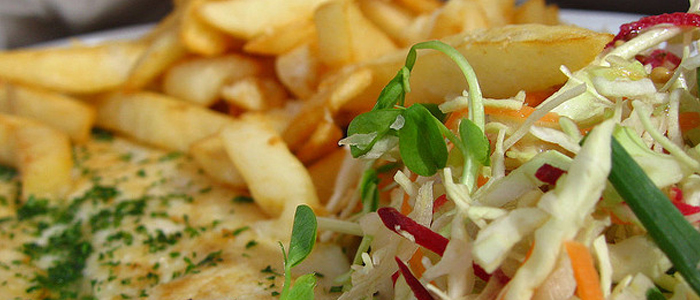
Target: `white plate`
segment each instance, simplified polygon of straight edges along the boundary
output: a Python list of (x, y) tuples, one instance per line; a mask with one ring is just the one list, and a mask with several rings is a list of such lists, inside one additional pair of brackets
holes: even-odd
[[(577, 10), (569, 9), (560, 9), (560, 18), (564, 24), (568, 24), (575, 25), (597, 31), (612, 33), (617, 33), (620, 25), (637, 20), (643, 15), (601, 11)], [(69, 44), (72, 41), (78, 40), (86, 44), (94, 44), (109, 40), (130, 39), (136, 38), (148, 32), (153, 26), (153, 24), (145, 24), (120, 28), (81, 35), (65, 39), (61, 39), (37, 44), (31, 47), (38, 47), (61, 46)]]
[(631, 22), (636, 21), (644, 15), (626, 13), (599, 11), (576, 10), (568, 9), (560, 9), (560, 19), (565, 23), (575, 25), (597, 31), (602, 32), (606, 32), (616, 34), (619, 30), (620, 25)]

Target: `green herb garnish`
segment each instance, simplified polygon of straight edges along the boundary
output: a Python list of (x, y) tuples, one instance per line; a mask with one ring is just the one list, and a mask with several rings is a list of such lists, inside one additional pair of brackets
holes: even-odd
[(618, 141), (613, 138), (612, 145), (612, 167), (609, 177), (610, 182), (630, 207), (657, 245), (666, 255), (675, 267), (696, 293), (700, 294), (700, 270), (697, 266), (700, 262), (700, 234), (683, 216), (662, 191), (658, 189), (641, 168), (632, 158)]
[(288, 253), (285, 252), (284, 246), (280, 244), (284, 257), (285, 279), (283, 288), (280, 297), (281, 300), (300, 300), (313, 299), (313, 289), (316, 282), (314, 274), (307, 274), (299, 277), (296, 281), (294, 286), (291, 285), (291, 269), (301, 263), (312, 251), (315, 244), (317, 233), (317, 222), (316, 217), (312, 209), (306, 205), (299, 205), (296, 209), (293, 224), (291, 239)]
[[(482, 101), (482, 95), (474, 71), (461, 53), (447, 44), (437, 41), (431, 41), (416, 44), (410, 49), (404, 66), (382, 91), (373, 109), (356, 117), (348, 126), (348, 138), (344, 141), (348, 144), (354, 157), (361, 157), (373, 152), (387, 151), (398, 144), (402, 161), (413, 172), (422, 176), (431, 176), (447, 165), (448, 149), (445, 138), (454, 144), (463, 158), (464, 170), (461, 181), (471, 188), (475, 183), (478, 167), (489, 165), (489, 143), (483, 132), (485, 118)], [(458, 65), (467, 79), (469, 103), (469, 119), (463, 119), (460, 124), (459, 135), (452, 133), (443, 123), (446, 116), (433, 104), (415, 104), (404, 108), (405, 96), (410, 90), (409, 77), (417, 57), (416, 49), (433, 49), (445, 53)], [(379, 157), (382, 153), (373, 153), (367, 157)]]

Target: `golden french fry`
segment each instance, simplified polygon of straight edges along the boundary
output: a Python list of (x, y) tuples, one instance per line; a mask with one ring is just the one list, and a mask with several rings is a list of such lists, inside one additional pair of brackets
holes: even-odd
[(515, 4), (515, 0), (475, 0), (482, 6), (485, 16), (489, 23), (489, 27), (498, 27), (513, 23), (512, 22)]
[(234, 54), (229, 55), (209, 58), (196, 58), (180, 62), (169, 69), (165, 74), (163, 80), (163, 91), (169, 95), (202, 106), (209, 106), (219, 99), (220, 89), (225, 83), (253, 75), (259, 74), (263, 69), (261, 62), (251, 57)]
[(222, 139), (219, 135), (213, 135), (198, 141), (194, 142), (190, 149), (190, 154), (193, 158), (210, 177), (217, 181), (232, 187), (240, 189), (246, 189), (246, 184), (239, 172), (229, 157), (224, 147)]
[(363, 16), (362, 12), (356, 3), (350, 0), (341, 0), (324, 3), (314, 12), (314, 20), (318, 34), (319, 59), (325, 64), (334, 67), (355, 63), (379, 57), (387, 53), (397, 50), (397, 47), (391, 39), (367, 18)]
[(373, 77), (372, 73), (369, 69), (361, 68), (348, 70), (327, 79), (326, 83), (322, 84), (319, 92), (306, 102), (299, 113), (295, 115), (293, 120), (282, 135), (289, 148), (295, 151), (312, 135), (318, 125), (325, 119), (331, 118), (335, 113), (349, 101), (361, 94), (372, 82)]
[(447, 2), (444, 6), (434, 12), (434, 21), (430, 35), (430, 38), (437, 39), (480, 28), (488, 28), (489, 22), (483, 8), (478, 2), (471, 0), (452, 0)]
[(558, 8), (554, 5), (548, 6), (544, 0), (528, 0), (517, 7), (514, 13), (513, 22), (517, 24), (536, 23), (550, 25), (554, 25), (559, 24), (558, 17)]
[(234, 120), (230, 116), (164, 95), (150, 92), (123, 93), (117, 92), (106, 95), (95, 101), (98, 114), (97, 125), (106, 129), (117, 131), (138, 141), (166, 149), (187, 152), (193, 143), (216, 133), (224, 126)]
[(49, 91), (39, 89), (21, 85), (0, 82), (0, 112), (11, 115), (14, 115), (35, 120), (48, 125), (69, 135), (72, 140), (79, 142), (85, 142), (90, 136), (90, 132), (95, 122), (96, 114), (95, 109), (91, 106), (77, 99)]
[(316, 128), (307, 141), (295, 151), (295, 154), (300, 161), (305, 164), (309, 164), (314, 162), (318, 159), (338, 149), (338, 141), (343, 138), (343, 131), (333, 121), (323, 120)]
[(287, 94), (283, 86), (272, 78), (256, 77), (247, 77), (224, 86), (221, 89), (221, 95), (225, 102), (248, 111), (260, 111), (282, 106), (287, 98)]
[(138, 90), (150, 84), (156, 77), (160, 75), (171, 65), (186, 55), (187, 51), (180, 41), (177, 27), (178, 23), (174, 23), (168, 30), (164, 30), (150, 41), (149, 46), (133, 67), (123, 87), (128, 90)]
[(319, 207), (318, 199), (311, 178), (303, 164), (290, 152), (277, 132), (263, 117), (257, 116), (238, 119), (220, 131), (226, 151), (248, 185), (251, 194), (263, 211), (272, 216), (279, 216), (286, 209), (304, 203), (314, 207)]
[(309, 18), (317, 6), (329, 0), (229, 0), (227, 1), (218, 1), (206, 2), (199, 7), (198, 11), (203, 20), (216, 27), (231, 34), (235, 37), (246, 39), (251, 39), (271, 29), (285, 26), (297, 20)]
[(313, 22), (309, 19), (304, 18), (295, 21), (288, 25), (271, 30), (255, 37), (243, 45), (243, 51), (256, 54), (271, 55), (280, 55), (287, 52), (303, 43), (307, 43), (316, 38), (316, 29)]
[(335, 183), (338, 173), (346, 155), (348, 155), (346, 150), (338, 147), (337, 149), (326, 155), (308, 167), (308, 170), (314, 184), (319, 199), (321, 203), (326, 203), (335, 191)]
[(288, 52), (277, 57), (275, 61), (275, 71), (281, 83), (294, 95), (300, 99), (307, 99), (312, 96), (315, 92), (321, 76), (321, 64), (318, 58), (318, 50), (315, 43), (306, 43)]
[(411, 10), (417, 13), (428, 13), (433, 11), (441, 6), (442, 4), (440, 0), (398, 0), (402, 5)]
[(73, 181), (72, 176), (73, 161), (70, 140), (67, 135), (50, 127), (28, 119), (0, 114), (0, 159), (2, 163), (17, 167), (21, 175), (22, 187), (22, 199), (32, 197), (54, 199), (62, 198), (70, 189)]
[(95, 46), (75, 46), (63, 48), (49, 48), (21, 50), (6, 52), (0, 52), (0, 77), (14, 81), (47, 88), (60, 92), (84, 94), (102, 92), (119, 87), (124, 84), (133, 66), (142, 55), (146, 48), (145, 43), (131, 41), (129, 42), (117, 42), (102, 44)]
[(211, 56), (220, 55), (224, 53), (229, 49), (240, 43), (235, 39), (218, 29), (203, 21), (199, 16), (197, 11), (201, 5), (208, 0), (192, 0), (187, 3), (182, 16), (180, 27), (180, 38), (185, 47), (190, 51), (205, 56)]
[(414, 22), (415, 15), (409, 10), (395, 2), (387, 1), (363, 0), (359, 0), (358, 4), (364, 16), (368, 19), (395, 41), (402, 46), (406, 46), (406, 28), (410, 26)]
[[(461, 34), (444, 39), (464, 55), (473, 67), (484, 95), (491, 98), (501, 98), (510, 97), (522, 90), (529, 91), (539, 91), (564, 83), (567, 78), (559, 69), (562, 64), (574, 72), (591, 62), (613, 36), (577, 27), (560, 25), (550, 26), (535, 24), (528, 24), (480, 30)], [(467, 88), (466, 81), (463, 74), (449, 58), (443, 54), (435, 51), (421, 52), (411, 76), (411, 92), (407, 94), (407, 105), (416, 101), (424, 102), (443, 103), (445, 95), (457, 95)], [(348, 102), (345, 109), (356, 112), (370, 110), (381, 90), (393, 77), (404, 63), (405, 54), (397, 53), (392, 56), (388, 56), (362, 65), (373, 70), (374, 78), (373, 83), (359, 97)]]

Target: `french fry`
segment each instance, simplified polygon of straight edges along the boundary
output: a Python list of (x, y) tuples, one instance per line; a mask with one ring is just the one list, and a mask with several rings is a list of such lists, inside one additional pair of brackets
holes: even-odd
[(430, 38), (437, 39), (457, 34), (462, 32), (469, 31), (481, 28), (488, 28), (489, 22), (483, 8), (478, 2), (471, 0), (451, 0), (439, 9), (434, 11), (434, 23), (430, 34)]
[(321, 158), (307, 168), (316, 188), (316, 192), (321, 203), (326, 203), (334, 192), (335, 188), (335, 182), (340, 168), (344, 160), (346, 155), (348, 155), (346, 149), (338, 148)]
[(350, 0), (341, 0), (324, 3), (314, 12), (314, 20), (318, 33), (319, 59), (325, 64), (332, 67), (337, 67), (368, 60), (395, 51), (397, 47), (391, 39), (375, 25), (366, 18), (356, 3)]
[(299, 99), (307, 99), (312, 96), (315, 92), (321, 76), (321, 64), (318, 58), (318, 49), (314, 43), (306, 43), (288, 52), (277, 57), (275, 61), (275, 71), (281, 83), (295, 96)]
[(173, 66), (165, 73), (163, 81), (163, 91), (169, 95), (202, 106), (209, 106), (219, 99), (220, 88), (227, 82), (253, 75), (259, 74), (263, 68), (261, 62), (251, 57), (235, 54), (228, 54), (230, 55), (207, 58), (196, 58), (180, 62)]
[(4, 82), (0, 82), (0, 112), (7, 114), (14, 115), (35, 120), (48, 125), (65, 133), (73, 140), (77, 142), (84, 142), (88, 140), (90, 136), (90, 132), (95, 122), (96, 114), (95, 109), (91, 106), (74, 98), (49, 91), (39, 89), (21, 85), (15, 85)]
[(262, 117), (240, 118), (220, 131), (226, 151), (246, 182), (252, 196), (263, 211), (274, 217), (280, 216), (284, 210), (303, 203), (319, 208), (319, 202), (311, 178), (303, 164), (291, 153), (273, 127)]
[(201, 5), (198, 11), (203, 20), (220, 29), (227, 32), (235, 37), (249, 40), (263, 33), (268, 30), (281, 27), (301, 19), (310, 18), (315, 8), (328, 0), (229, 0), (227, 1), (217, 1), (207, 2)]
[(281, 84), (270, 78), (258, 77), (250, 76), (234, 82), (221, 88), (221, 95), (225, 102), (248, 111), (261, 111), (270, 109), (276, 107), (281, 107), (287, 98), (287, 94), (284, 88)]
[(363, 15), (395, 41), (398, 45), (407, 46), (405, 35), (406, 28), (410, 26), (414, 20), (415, 14), (406, 8), (401, 6), (397, 2), (387, 1), (361, 0), (357, 2), (363, 14)]
[(27, 119), (0, 114), (0, 159), (2, 163), (16, 167), (20, 172), (22, 184), (21, 197), (26, 200), (30, 197), (44, 198), (56, 200), (61, 198), (71, 189), (73, 180), (72, 175), (73, 162), (72, 155), (72, 150), (69, 137), (63, 133), (43, 124)]
[(229, 49), (239, 46), (241, 42), (237, 40), (220, 30), (203, 21), (198, 14), (198, 8), (208, 0), (192, 0), (187, 3), (182, 16), (179, 35), (182, 42), (189, 51), (204, 56), (212, 56), (221, 55)]
[(307, 141), (295, 151), (295, 154), (301, 162), (307, 165), (313, 163), (318, 159), (332, 152), (338, 148), (338, 141), (343, 138), (343, 131), (333, 121), (323, 120), (316, 128)]
[(150, 92), (141, 92), (129, 93), (117, 92), (106, 95), (95, 101), (98, 115), (97, 125), (106, 129), (116, 131), (141, 142), (157, 146), (164, 149), (187, 152), (193, 143), (216, 133), (223, 127), (233, 121), (232, 117), (164, 95)]
[(302, 44), (307, 43), (316, 38), (316, 29), (314, 23), (309, 19), (304, 18), (295, 21), (288, 25), (271, 30), (255, 37), (249, 41), (243, 46), (243, 50), (248, 53), (267, 55), (281, 55)]
[(544, 0), (528, 0), (517, 7), (514, 13), (513, 22), (516, 24), (539, 23), (539, 24), (554, 25), (559, 24), (558, 15), (558, 8), (554, 5), (547, 5)]
[(476, 0), (482, 7), (486, 17), (489, 22), (489, 27), (498, 27), (513, 23), (512, 22), (515, 4), (515, 0)]
[(126, 81), (133, 66), (142, 55), (147, 47), (144, 43), (136, 41), (115, 42), (91, 46), (75, 46), (63, 48), (49, 48), (20, 50), (8, 52), (0, 52), (0, 77), (14, 81), (42, 87), (59, 92), (86, 94), (108, 91), (122, 86)]
[(177, 27), (178, 23), (174, 23), (168, 30), (164, 30), (157, 36), (153, 38), (145, 52), (138, 60), (130, 72), (128, 77), (123, 87), (128, 90), (138, 90), (150, 84), (156, 77), (160, 75), (172, 64), (186, 55), (187, 51), (180, 41)]
[[(521, 90), (530, 91), (540, 91), (563, 83), (567, 78), (559, 69), (562, 64), (573, 71), (580, 69), (594, 59), (613, 36), (609, 34), (600, 33), (577, 27), (560, 25), (556, 26), (548, 26), (536, 24), (527, 24), (474, 31), (453, 36), (443, 39), (464, 55), (473, 67), (484, 95), (491, 98), (503, 98), (513, 96)], [(467, 88), (466, 81), (460, 71), (448, 57), (436, 51), (423, 51), (413, 70), (411, 77), (411, 92), (407, 94), (407, 105), (416, 101), (438, 103), (443, 102), (445, 95), (457, 95)], [(349, 102), (344, 109), (357, 112), (371, 109), (382, 87), (394, 77), (404, 62), (405, 54), (398, 53), (391, 56), (386, 56), (362, 65), (371, 69), (374, 75), (373, 83), (357, 98)]]
[(240, 173), (230, 159), (224, 147), (222, 139), (219, 135), (213, 135), (193, 143), (190, 149), (190, 154), (193, 158), (210, 177), (217, 181), (237, 189), (246, 189), (246, 184)]
[(438, 0), (398, 0), (402, 5), (411, 10), (417, 13), (429, 13), (440, 7), (443, 4)]
[(331, 118), (335, 113), (349, 101), (361, 94), (372, 82), (373, 76), (372, 72), (368, 69), (362, 68), (347, 70), (327, 79), (326, 83), (321, 86), (318, 93), (306, 102), (299, 113), (295, 115), (293, 120), (282, 135), (289, 148), (295, 151), (309, 138), (323, 120)]

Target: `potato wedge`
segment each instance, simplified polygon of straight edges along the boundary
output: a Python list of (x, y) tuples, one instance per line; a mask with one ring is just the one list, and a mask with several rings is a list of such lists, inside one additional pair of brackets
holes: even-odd
[(61, 92), (83, 94), (103, 92), (123, 85), (136, 61), (141, 57), (146, 48), (145, 44), (138, 42), (115, 42), (92, 46), (75, 46), (63, 48), (52, 48), (20, 50), (7, 52), (0, 52), (0, 77), (30, 85), (34, 85)]
[(48, 125), (65, 133), (73, 140), (77, 142), (85, 142), (90, 136), (90, 132), (95, 122), (96, 114), (94, 107), (74, 98), (49, 91), (22, 85), (17, 85), (4, 82), (0, 82), (0, 112), (11, 115), (14, 115), (35, 120)]
[(73, 166), (72, 149), (69, 138), (66, 134), (43, 124), (27, 119), (0, 114), (0, 162), (16, 167), (20, 172), (22, 184), (21, 198), (26, 200), (30, 197), (53, 199), (61, 199), (71, 188), (73, 180), (72, 173)]
[(97, 125), (109, 130), (114, 130), (141, 142), (157, 146), (164, 149), (187, 152), (195, 142), (216, 133), (224, 126), (231, 123), (233, 118), (227, 115), (223, 114), (164, 95), (150, 92), (123, 93), (119, 92), (106, 95), (95, 102), (98, 114)]
[(260, 115), (255, 115), (250, 118), (238, 119), (223, 129), (221, 134), (227, 153), (247, 183), (252, 196), (263, 211), (272, 216), (280, 216), (285, 209), (304, 203), (314, 207), (320, 207), (313, 183), (308, 172), (302, 163), (290, 152), (277, 132)]
[[(577, 70), (590, 63), (610, 40), (612, 35), (565, 25), (550, 26), (535, 24), (525, 24), (478, 30), (445, 38), (444, 41), (459, 50), (469, 61), (476, 73), (484, 96), (494, 98), (511, 97), (521, 90), (530, 91), (539, 91), (565, 82), (566, 78), (559, 68), (563, 64), (573, 71)], [(446, 56), (436, 51), (421, 51), (411, 76), (411, 91), (407, 96), (407, 103), (412, 103), (416, 101), (438, 103), (444, 102), (444, 95), (457, 95), (467, 87), (464, 77), (454, 63)], [(405, 53), (397, 53), (363, 64), (373, 70), (374, 80), (372, 84), (360, 97), (348, 102), (346, 109), (353, 111), (366, 111), (373, 106), (380, 91), (396, 74), (404, 62)]]
[(198, 11), (203, 20), (216, 27), (236, 37), (248, 40), (261, 34), (268, 30), (284, 26), (298, 20), (309, 18), (318, 5), (328, 1), (329, 0), (229, 0), (227, 1), (214, 1), (205, 3), (200, 7)]
[(202, 106), (209, 106), (219, 99), (220, 88), (226, 83), (249, 76), (259, 74), (263, 68), (259, 60), (246, 56), (235, 54), (228, 54), (230, 55), (207, 58), (196, 58), (180, 62), (167, 71), (163, 79), (163, 91), (169, 95)]
[(345, 0), (326, 2), (315, 11), (314, 18), (318, 34), (319, 58), (325, 64), (332, 67), (337, 67), (367, 60), (378, 57), (396, 50), (398, 48), (389, 37), (363, 15), (355, 1)]

